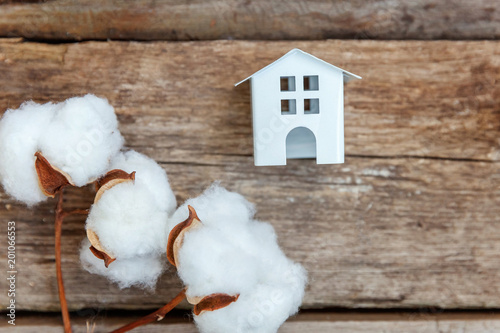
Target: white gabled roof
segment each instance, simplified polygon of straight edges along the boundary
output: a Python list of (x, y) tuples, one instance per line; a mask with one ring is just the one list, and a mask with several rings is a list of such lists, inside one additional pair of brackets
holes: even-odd
[(277, 60), (258, 71), (241, 81), (235, 84), (235, 87), (242, 83), (246, 81), (256, 75), (268, 69), (277, 63), (295, 54), (300, 53), (308, 56), (315, 60), (327, 65), (333, 69), (339, 70), (343, 72), (345, 82), (347, 82), (354, 78), (357, 79), (363, 79), (359, 76), (342, 69), (324, 61), (310, 54), (299, 49), (295, 48), (290, 51)]

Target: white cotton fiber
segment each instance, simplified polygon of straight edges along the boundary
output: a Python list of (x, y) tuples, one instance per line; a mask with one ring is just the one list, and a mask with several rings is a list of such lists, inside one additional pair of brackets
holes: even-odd
[(215, 184), (198, 198), (190, 199), (174, 213), (169, 226), (170, 230), (177, 224), (185, 220), (188, 215), (187, 205), (192, 205), (202, 223), (201, 227), (187, 231), (177, 257), (177, 267), (179, 275), (187, 287), (188, 298), (202, 297), (218, 293), (241, 296), (237, 301), (224, 308), (213, 311), (208, 311), (193, 317), (202, 333), (240, 332), (245, 333), (274, 333), (286, 319), (297, 312), (303, 298), (307, 275), (303, 267), (287, 258), (278, 246), (274, 230), (270, 224), (253, 220), (254, 207), (240, 195), (226, 190)]
[(105, 267), (102, 260), (95, 257), (89, 249), (91, 244), (86, 238), (82, 243), (80, 254), (80, 258), (83, 268), (93, 274), (103, 275), (113, 282), (117, 283), (120, 288), (127, 288), (133, 286), (144, 288), (153, 289), (158, 278), (165, 269), (165, 258), (157, 256), (138, 256), (127, 259), (118, 259), (111, 263), (108, 268)]
[(123, 144), (123, 138), (118, 130), (118, 122), (112, 106), (105, 100), (89, 94), (82, 97), (71, 98), (62, 103), (61, 107), (57, 108), (53, 119), (42, 135), (39, 146), (43, 156), (52, 164), (69, 175), (76, 186), (82, 186), (96, 179), (108, 170), (110, 160), (121, 148)]
[(111, 162), (110, 169), (120, 169), (129, 173), (136, 171), (136, 177), (135, 182), (136, 186), (147, 187), (154, 198), (157, 207), (161, 210), (167, 211), (170, 216), (173, 213), (176, 207), (176, 198), (170, 186), (166, 173), (161, 166), (157, 164), (154, 160), (144, 155), (132, 150), (130, 150), (116, 155)]
[(87, 95), (83, 97), (76, 97), (57, 104), (49, 103), (41, 105), (33, 102), (24, 103), (18, 110), (7, 110), (0, 121), (0, 179), (7, 193), (29, 205), (36, 204), (46, 198), (40, 189), (34, 164), (35, 160), (34, 154), (38, 151), (48, 160), (51, 165), (69, 175), (73, 184), (77, 186), (83, 186), (99, 177), (108, 170), (110, 160), (122, 147), (123, 139), (118, 130), (118, 124), (114, 110), (105, 99), (99, 98), (93, 95)]
[(165, 253), (166, 241), (165, 233), (168, 219), (176, 205), (175, 197), (171, 189), (165, 172), (154, 160), (134, 151), (121, 153), (111, 162), (112, 168), (119, 168), (128, 172), (136, 172), (134, 181), (120, 183), (105, 191), (99, 200), (92, 206), (85, 226), (96, 233), (102, 246), (106, 252), (116, 258), (129, 258), (153, 253), (157, 255)]
[(158, 253), (163, 252), (162, 242), (166, 239), (162, 235), (165, 231), (165, 226), (168, 215), (167, 211), (158, 209), (154, 204), (154, 196), (144, 187), (137, 186), (130, 180), (116, 185), (110, 189), (105, 191), (99, 201), (92, 206), (87, 221), (86, 228), (90, 229), (96, 233), (102, 246), (108, 254), (115, 258), (128, 258), (149, 253)]
[[(134, 151), (120, 152), (111, 163), (111, 169), (120, 169), (130, 173), (135, 171), (135, 181), (128, 181), (120, 183), (104, 191), (101, 197), (91, 208), (86, 224), (86, 228), (91, 230), (98, 236), (100, 245), (110, 257), (117, 258), (106, 270), (101, 259), (97, 268), (93, 268), (87, 263), (83, 262), (85, 268), (93, 273), (105, 275), (122, 287), (136, 285), (153, 286), (162, 270), (157, 264), (151, 270), (140, 263), (147, 262), (152, 265), (160, 261), (166, 263), (165, 252), (167, 239), (166, 232), (168, 219), (176, 206), (175, 197), (170, 187), (166, 173), (154, 160)], [(93, 256), (88, 249), (81, 250), (88, 253), (82, 254), (82, 258), (89, 254)], [(111, 269), (114, 273), (109, 273), (107, 269)], [(132, 266), (137, 263), (137, 268)], [(135, 269), (134, 273), (129, 272)]]
[(49, 103), (41, 105), (32, 102), (28, 102), (21, 105), (19, 109), (15, 110), (9, 109), (5, 113), (0, 121), (0, 179), (6, 192), (18, 200), (22, 201), (30, 205), (35, 204), (47, 198), (40, 189), (38, 185), (38, 177), (34, 166), (35, 160), (35, 154), (39, 148), (38, 144), (40, 137), (48, 126), (54, 114), (54, 110), (59, 106)]
[[(232, 303), (226, 307), (213, 311), (208, 311), (194, 317), (195, 322), (202, 333), (275, 333), (288, 317), (296, 314), (301, 303), (304, 292), (304, 282), (306, 279), (306, 274), (303, 268), (295, 263), (297, 270), (290, 273), (295, 275), (295, 284), (287, 282), (283, 280), (273, 284), (262, 283), (257, 285), (249, 292), (241, 293), (237, 301)], [(280, 272), (276, 272), (278, 277)]]

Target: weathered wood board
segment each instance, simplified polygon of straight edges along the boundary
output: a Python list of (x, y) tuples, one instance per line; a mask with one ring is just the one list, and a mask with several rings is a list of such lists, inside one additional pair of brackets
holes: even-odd
[(205, 0), (187, 1), (165, 0), (152, 1), (146, 0), (125, 1), (121, 0), (103, 0), (99, 1), (85, 0), (76, 1), (70, 0), (47, 1), (37, 0), (0, 0), (0, 37), (23, 37), (35, 40), (105, 40), (109, 39), (132, 40), (195, 40), (218, 39), (245, 39), (260, 40), (352, 38), (359, 39), (373, 38), (382, 39), (492, 39), (500, 37), (500, 11), (496, 0), (451, 0), (443, 1), (429, 0), (407, 1), (373, 0), (335, 0), (331, 1), (323, 0), (312, 1), (304, 0), (273, 1), (263, 0)]
[[(280, 328), (279, 333), (328, 332), (371, 333), (375, 332), (394, 333), (461, 333), (465, 332), (486, 333), (497, 333), (500, 329), (500, 319), (498, 315), (471, 315), (465, 314), (443, 315), (423, 315), (418, 313), (398, 315), (376, 314), (321, 314), (312, 316), (302, 315), (291, 319)], [(135, 317), (119, 317), (98, 315), (91, 317), (87, 314), (73, 318), (73, 332), (78, 333), (88, 333), (87, 327), (94, 328), (94, 333), (108, 332), (135, 319)], [(63, 332), (58, 318), (47, 316), (30, 316), (20, 316), (15, 329), (16, 333), (55, 333)], [(166, 318), (161, 322), (133, 329), (133, 333), (198, 333), (195, 325), (187, 322), (186, 318), (182, 319), (172, 319)], [(0, 333), (12, 332), (13, 328), (0, 324)]]
[[(259, 219), (272, 222), (287, 255), (303, 264), (311, 274), (304, 303), (305, 308), (345, 307), (352, 308), (413, 308), (423, 306), (450, 308), (500, 308), (500, 235), (497, 231), (500, 223), (500, 135), (500, 43), (491, 41), (472, 42), (364, 41), (268, 42), (239, 42), (233, 41), (170, 43), (100, 42), (48, 45), (5, 39), (0, 42), (0, 109), (17, 108), (22, 101), (30, 99), (41, 102), (92, 92), (108, 98), (116, 108), (121, 123), (120, 128), (129, 146), (156, 159), (167, 171), (179, 202), (198, 194), (217, 178), (230, 189), (240, 192), (257, 205)], [(346, 85), (346, 164), (316, 166), (313, 160), (291, 161), (287, 167), (253, 167), (249, 86), (232, 87), (234, 83), (271, 62), (295, 46), (365, 78)], [(1, 193), (0, 221), (15, 220), (18, 228), (18, 307), (27, 310), (56, 310), (58, 306), (54, 266), (52, 213), (54, 202), (50, 201), (30, 211)], [(173, 272), (165, 273), (154, 295), (135, 289), (121, 291), (102, 278), (84, 273), (78, 262), (79, 243), (84, 238), (83, 217), (73, 217), (65, 221), (63, 239), (63, 267), (69, 305), (74, 310), (90, 307), (128, 309), (158, 307), (177, 293), (181, 285)], [(73, 207), (88, 207), (92, 201), (91, 190), (69, 190), (66, 205)], [(0, 289), (4, 289), (6, 282), (1, 280)]]

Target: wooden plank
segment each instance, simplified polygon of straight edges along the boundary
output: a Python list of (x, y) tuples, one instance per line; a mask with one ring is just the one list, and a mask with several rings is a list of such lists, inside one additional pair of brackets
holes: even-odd
[[(118, 42), (51, 45), (4, 40), (0, 43), (0, 109), (17, 106), (24, 100), (32, 98), (37, 101), (60, 100), (79, 94), (94, 92), (109, 99), (116, 107), (128, 145), (156, 159), (167, 171), (179, 202), (198, 194), (214, 180), (219, 179), (230, 189), (240, 192), (257, 205), (259, 219), (272, 222), (287, 255), (303, 264), (311, 273), (304, 303), (305, 308), (341, 307), (356, 308), (404, 308), (426, 306), (449, 308), (500, 308), (500, 263), (495, 257), (500, 251), (500, 236), (496, 231), (500, 222), (499, 159), (499, 110), (500, 42), (340, 42), (252, 42), (142, 43)], [(350, 83), (346, 89), (346, 149), (348, 156), (345, 165), (317, 165), (312, 161), (291, 161), (287, 167), (253, 167), (250, 111), (248, 87), (233, 88), (232, 84), (278, 57), (292, 47), (299, 47), (365, 77), (362, 81)], [(56, 310), (58, 306), (54, 270), (52, 213), (54, 202), (50, 201), (30, 211), (1, 193), (0, 220), (16, 220), (18, 229), (19, 287), (19, 308), (29, 310)], [(77, 251), (84, 234), (82, 217), (73, 217), (64, 224), (63, 265), (70, 308), (75, 310), (90, 307), (125, 309), (158, 307), (176, 294), (181, 285), (173, 272), (167, 273), (160, 282), (156, 293), (148, 294), (136, 289), (120, 291), (102, 278), (89, 275), (80, 268)], [(84, 189), (69, 191), (66, 205), (73, 207), (88, 207), (92, 201), (92, 191)], [(0, 289), (4, 289), (6, 282), (0, 279)]]
[[(280, 328), (279, 333), (324, 332), (370, 333), (374, 332), (395, 333), (452, 333), (471, 332), (492, 333), (500, 331), (500, 319), (499, 315), (467, 314), (440, 315), (430, 314), (423, 315), (419, 313), (394, 314), (334, 314), (302, 315), (291, 319)], [(135, 316), (120, 317), (99, 315), (92, 317), (88, 314), (73, 317), (73, 332), (78, 333), (87, 333), (87, 321), (90, 327), (95, 323), (95, 332), (106, 332), (119, 327), (133, 320)], [(17, 333), (26, 333), (35, 331), (41, 333), (63, 332), (59, 319), (53, 316), (39, 316), (31, 315), (20, 317), (15, 328)], [(137, 328), (132, 332), (155, 333), (198, 333), (195, 325), (179, 318), (173, 320), (166, 318), (161, 322)], [(12, 328), (1, 322), (0, 327), (0, 333), (11, 332)]]
[(374, 38), (379, 39), (492, 39), (500, 37), (498, 2), (494, 0), (450, 0), (445, 2), (432, 0), (404, 1), (374, 0), (366, 1), (323, 0), (319, 1), (295, 0), (283, 2), (260, 0), (249, 1), (205, 0), (189, 1), (161, 0), (157, 1), (141, 0), (132, 2), (120, 0), (106, 0), (97, 2), (90, 0), (73, 1), (69, 0), (56, 1), (24, 0), (0, 0), (0, 36), (19, 36), (31, 39), (76, 40), (105, 40), (109, 39), (130, 40), (197, 40), (228, 39), (277, 40), (353, 38), (358, 39)]
[[(363, 76), (363, 80), (349, 83), (346, 87), (346, 152), (350, 155), (422, 157), (500, 161), (500, 149), (498, 140), (500, 88), (497, 84), (500, 70), (500, 44), (493, 42), (360, 42), (338, 41), (312, 42), (207, 42), (185, 43), (97, 43), (48, 45), (5, 40), (0, 49), (2, 89), (0, 93), (0, 110), (17, 106), (25, 100), (32, 98), (38, 101), (61, 100), (73, 95), (91, 92), (105, 96), (118, 109), (129, 144), (148, 146), (146, 135), (167, 135), (166, 140), (154, 143), (164, 148), (177, 147), (169, 153), (169, 160), (185, 161), (182, 147), (198, 148), (203, 152), (222, 154), (251, 155), (252, 151), (248, 84), (234, 88), (233, 84), (253, 73), (297, 46), (341, 67)], [(167, 115), (168, 123), (154, 126), (153, 121), (163, 121)], [(211, 131), (201, 137), (192, 130)]]

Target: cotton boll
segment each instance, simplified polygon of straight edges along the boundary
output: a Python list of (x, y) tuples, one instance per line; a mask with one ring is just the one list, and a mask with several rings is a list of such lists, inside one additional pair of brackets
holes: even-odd
[(197, 324), (202, 333), (222, 332), (261, 333), (275, 332), (287, 318), (297, 312), (303, 298), (307, 275), (303, 267), (287, 258), (278, 245), (275, 232), (270, 224), (253, 220), (254, 207), (238, 194), (229, 192), (215, 184), (199, 197), (191, 199), (174, 213), (169, 229), (186, 219), (188, 215), (186, 204), (192, 205), (201, 221), (201, 225), (187, 230), (183, 236), (182, 243), (176, 255), (178, 273), (186, 286), (188, 299), (195, 300), (213, 294), (239, 295), (238, 299), (226, 307), (212, 311), (206, 311), (194, 317)]
[(83, 186), (99, 177), (108, 170), (111, 158), (118, 153), (123, 144), (123, 138), (118, 130), (118, 122), (112, 106), (105, 100), (89, 94), (82, 97), (71, 98), (59, 104), (53, 119), (43, 130), (43, 134), (40, 138), (39, 147), (42, 154), (50, 163), (70, 176), (73, 183), (77, 186)]
[(145, 255), (149, 253), (160, 254), (165, 253), (166, 239), (166, 230), (168, 218), (176, 204), (174, 195), (170, 187), (166, 173), (154, 160), (134, 151), (129, 151), (118, 154), (112, 161), (111, 167), (121, 169), (129, 173), (135, 171), (135, 181), (129, 181), (118, 184), (103, 192), (102, 196), (91, 208), (87, 221), (86, 228), (92, 230), (99, 238), (100, 243), (107, 253), (116, 258), (129, 258), (139, 255)]
[(131, 150), (130, 151), (122, 152), (115, 156), (111, 163), (110, 169), (120, 169), (130, 173), (136, 171), (136, 177), (135, 182), (136, 186), (147, 187), (152, 194), (157, 207), (161, 210), (165, 210), (170, 215), (173, 213), (176, 207), (176, 198), (170, 186), (166, 172), (155, 161), (148, 157), (135, 151)]
[(47, 128), (54, 115), (55, 110), (60, 106), (49, 103), (40, 105), (33, 102), (26, 102), (19, 109), (15, 110), (9, 109), (5, 113), (0, 121), (0, 179), (6, 192), (18, 200), (22, 201), (30, 205), (35, 204), (46, 199), (38, 184), (38, 177), (34, 167), (35, 159), (34, 154), (39, 150), (38, 143), (40, 137)]
[[(204, 227), (193, 231), (186, 234), (181, 248), (179, 252), (179, 258), (182, 262), (182, 266), (178, 271), (181, 278), (188, 287), (187, 293), (189, 297), (193, 297), (217, 293), (235, 294), (242, 291), (249, 285), (255, 284), (258, 278), (257, 267), (263, 258), (255, 250), (256, 240), (252, 234), (250, 222), (254, 212), (254, 206), (239, 194), (228, 191), (215, 183), (199, 197), (190, 199), (174, 213), (169, 229), (186, 219), (188, 215), (187, 205), (193, 206)], [(275, 233), (271, 226), (271, 233)]]
[(111, 157), (119, 151), (123, 143), (123, 139), (117, 128), (118, 123), (113, 109), (106, 100), (92, 95), (72, 98), (64, 102), (56, 104), (49, 103), (42, 105), (31, 102), (25, 103), (17, 110), (7, 110), (0, 122), (0, 179), (6, 191), (17, 199), (30, 205), (40, 202), (46, 198), (38, 185), (38, 177), (34, 166), (35, 160), (34, 154), (38, 151), (46, 158), (51, 165), (69, 176), (71, 182), (77, 186), (84, 186), (107, 171)]
[(80, 258), (83, 268), (92, 274), (96, 274), (104, 276), (113, 282), (117, 283), (120, 288), (127, 288), (132, 286), (136, 286), (142, 288), (153, 289), (156, 283), (158, 278), (165, 269), (164, 258), (157, 256), (139, 256), (127, 259), (116, 259), (107, 269), (103, 264), (102, 260), (95, 257), (89, 249), (90, 243), (86, 238), (82, 243), (80, 254)]
[(95, 232), (99, 238), (101, 244), (108, 254), (116, 258), (127, 258), (150, 253), (164, 253), (165, 239), (164, 235), (168, 216), (167, 211), (156, 209), (153, 193), (149, 191), (147, 187), (137, 185), (132, 182), (124, 182), (105, 191), (99, 201), (92, 206), (85, 227)]

